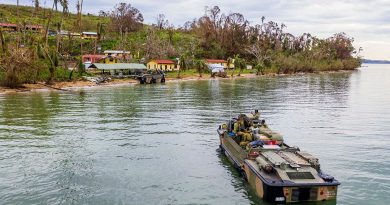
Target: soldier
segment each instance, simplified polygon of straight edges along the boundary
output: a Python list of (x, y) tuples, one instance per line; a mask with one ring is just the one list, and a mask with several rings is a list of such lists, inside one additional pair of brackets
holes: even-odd
[(233, 128), (233, 132), (238, 135), (238, 134), (240, 131), (244, 126), (244, 120), (242, 115), (239, 115), (238, 118), (238, 120), (234, 123)]
[(260, 116), (260, 114), (258, 110), (257, 111), (257, 108), (253, 114), (253, 119), (255, 120), (259, 120)]
[(242, 146), (246, 146), (249, 142), (251, 142), (253, 138), (252, 137), (252, 133), (248, 130), (246, 129), (244, 119), (244, 115), (240, 115), (238, 119), (234, 124), (234, 132), (237, 136), (241, 137), (239, 144)]
[(267, 128), (268, 128), (268, 125), (266, 124), (264, 119), (263, 119), (260, 124), (260, 127)]

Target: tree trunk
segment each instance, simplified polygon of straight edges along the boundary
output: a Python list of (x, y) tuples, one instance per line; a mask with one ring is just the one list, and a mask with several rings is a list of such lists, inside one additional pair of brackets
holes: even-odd
[(181, 65), (178, 70), (177, 77), (176, 78), (180, 79), (182, 77), (180, 76), (181, 70)]
[(243, 69), (241, 67), (237, 76), (241, 76), (242, 71)]
[(2, 28), (0, 28), (0, 38), (2, 49), (2, 53), (6, 53), (7, 49), (6, 43), (3, 35)]
[[(79, 1), (78, 17), (79, 29), (80, 34), (82, 34), (82, 10), (83, 0)], [(80, 54), (82, 57), (83, 53), (83, 39), (81, 39), (80, 42)]]
[[(68, 7), (68, 6), (65, 1), (62, 6), (63, 6), (62, 14), (61, 17), (60, 24), (58, 28), (58, 32), (61, 32), (62, 28), (66, 13), (66, 9), (64, 9)], [(57, 39), (56, 45), (56, 49), (57, 53), (59, 53), (59, 49), (62, 38), (62, 36), (57, 34), (57, 38), (56, 41)]]
[(19, 17), (19, 0), (17, 0), (17, 17)]
[(45, 46), (48, 47), (48, 32), (50, 23), (52, 18), (52, 14), (54, 9), (55, 4), (53, 0), (53, 5), (51, 10), (50, 11), (48, 18), (48, 19), (45, 30), (45, 34), (44, 39), (45, 37)]
[(199, 77), (202, 78), (202, 69), (200, 68), (198, 68)]

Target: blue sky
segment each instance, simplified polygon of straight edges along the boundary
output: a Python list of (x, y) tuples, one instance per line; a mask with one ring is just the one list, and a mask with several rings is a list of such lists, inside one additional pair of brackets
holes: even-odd
[[(176, 26), (182, 25), (187, 21), (197, 18), (204, 14), (205, 6), (211, 6), (218, 5), (224, 13), (235, 12), (241, 12), (250, 22), (255, 23), (261, 22), (261, 17), (265, 16), (266, 20), (270, 20), (287, 25), (286, 31), (291, 33), (297, 35), (307, 32), (319, 37), (328, 37), (335, 33), (344, 32), (355, 39), (355, 48), (363, 47), (362, 57), (373, 59), (383, 59), (390, 60), (390, 0), (308, 0), (235, 0), (225, 1), (203, 0), (188, 0), (184, 1), (176, 0), (154, 1), (148, 0), (135, 0), (131, 1), (125, 0), (84, 0), (84, 4), (83, 8), (84, 12), (96, 13), (100, 10), (109, 11), (113, 9), (114, 5), (120, 2), (130, 3), (135, 7), (139, 9), (144, 16), (145, 23), (154, 23), (157, 15), (161, 13), (165, 14), (169, 21)], [(70, 11), (76, 11), (75, 7), (77, 0), (70, 0)], [(20, 0), (20, 4), (25, 5), (33, 5), (32, 0)], [(48, 6), (52, 4), (52, 0), (40, 0), (41, 4)], [(2, 3), (9, 4), (16, 4), (16, 0), (2, 0)]]

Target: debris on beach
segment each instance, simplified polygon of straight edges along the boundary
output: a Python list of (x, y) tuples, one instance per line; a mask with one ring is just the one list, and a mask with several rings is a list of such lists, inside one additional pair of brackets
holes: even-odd
[(96, 83), (98, 85), (102, 83), (110, 82), (111, 80), (111, 78), (107, 76), (103, 76), (93, 77), (83, 76), (83, 79), (88, 81)]

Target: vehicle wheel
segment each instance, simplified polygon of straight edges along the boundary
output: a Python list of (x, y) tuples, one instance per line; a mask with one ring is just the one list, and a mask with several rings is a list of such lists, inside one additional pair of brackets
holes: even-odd
[(224, 153), (224, 149), (223, 149), (222, 145), (219, 145), (219, 151), (222, 153)]
[(161, 83), (165, 83), (165, 78), (164, 76), (161, 80)]
[(245, 181), (248, 181), (248, 179), (245, 171), (241, 171), (242, 176)]

